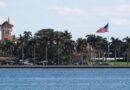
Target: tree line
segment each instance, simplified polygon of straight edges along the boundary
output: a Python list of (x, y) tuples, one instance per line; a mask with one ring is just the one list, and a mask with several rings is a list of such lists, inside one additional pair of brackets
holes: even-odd
[(72, 40), (72, 36), (70, 32), (67, 31), (67, 30), (63, 32), (61, 31), (56, 31), (53, 29), (44, 29), (40, 30), (33, 35), (32, 34), (30, 31), (24, 31), (24, 33), (19, 35), (20, 36), (16, 38), (14, 35), (13, 40), (15, 41), (10, 41), (6, 40), (5, 42), (0, 44), (1, 51), (1, 55), (5, 55), (14, 56), (18, 58), (18, 60), (22, 60), (25, 61), (28, 59), (30, 59), (34, 64), (38, 64), (40, 62), (44, 62), (47, 64), (72, 64), (76, 61), (83, 64), (87, 64), (89, 63), (96, 58), (103, 58), (110, 57), (115, 58), (115, 61), (117, 61), (117, 57), (124, 58), (124, 61), (129, 61), (130, 55), (130, 38), (128, 37), (125, 38), (121, 40), (118, 38), (111, 37), (111, 41), (109, 43), (107, 39), (107, 38), (95, 35), (87, 35), (83, 38), (79, 38), (76, 40)]

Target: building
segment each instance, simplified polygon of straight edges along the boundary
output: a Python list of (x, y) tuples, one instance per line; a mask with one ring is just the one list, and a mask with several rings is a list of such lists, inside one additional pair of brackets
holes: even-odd
[(9, 40), (12, 41), (12, 35), (11, 34), (13, 26), (10, 22), (10, 21), (9, 17), (8, 20), (4, 22), (4, 23), (0, 25), (1, 35), (1, 41), (4, 42), (5, 40)]

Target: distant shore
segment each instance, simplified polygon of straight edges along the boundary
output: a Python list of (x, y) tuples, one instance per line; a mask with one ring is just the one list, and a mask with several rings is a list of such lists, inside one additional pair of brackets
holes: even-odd
[(0, 68), (130, 68), (130, 66), (124, 65), (126, 66), (122, 65), (124, 66), (119, 65), (121, 66), (115, 65), (0, 65)]

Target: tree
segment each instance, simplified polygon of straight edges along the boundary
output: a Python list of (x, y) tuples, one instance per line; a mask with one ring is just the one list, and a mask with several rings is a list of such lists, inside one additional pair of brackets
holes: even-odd
[(29, 41), (30, 41), (32, 37), (32, 33), (29, 31), (24, 31), (23, 35), (19, 34), (21, 35), (19, 36), (17, 44), (16, 43), (17, 47), (16, 46), (17, 55), (18, 57), (23, 59), (24, 61), (25, 58), (29, 58), (30, 56), (30, 51), (28, 51), (29, 49)]
[(54, 32), (54, 40), (57, 46), (57, 63), (60, 64), (61, 63), (60, 58), (60, 56), (62, 52), (62, 48), (64, 41), (63, 32), (59, 32), (58, 31)]
[[(44, 49), (45, 49), (45, 60), (47, 65), (48, 60), (48, 47), (53, 43), (53, 34), (54, 34), (54, 30), (53, 29), (43, 29), (39, 31), (35, 34), (35, 37), (38, 40), (42, 47), (39, 48), (43, 48), (45, 46), (45, 48)], [(43, 51), (44, 51), (44, 50)], [(44, 53), (44, 52), (43, 52)], [(43, 55), (44, 55), (44, 54)]]
[(0, 47), (4, 56), (13, 56), (13, 44), (10, 40), (6, 40), (2, 43), (1, 43)]
[(127, 38), (124, 38), (125, 42), (125, 47), (127, 54), (126, 56), (127, 60), (127, 64), (128, 64), (130, 57), (130, 38), (129, 37), (125, 37)]
[(116, 63), (117, 59), (116, 60), (117, 56), (120, 57), (121, 52), (120, 54), (120, 50), (122, 45), (122, 41), (117, 38), (112, 37), (111, 40), (112, 40), (111, 43), (111, 49), (114, 54), (115, 60)]
[(108, 43), (106, 39), (107, 38), (100, 37), (102, 36), (90, 35), (86, 35), (87, 40), (87, 44), (88, 42), (94, 50), (93, 51), (96, 55), (96, 51), (99, 58), (102, 58), (100, 57), (104, 58), (104, 53), (106, 53), (108, 49)]
[(77, 52), (80, 53), (81, 59), (82, 61), (82, 65), (84, 62), (84, 57), (86, 44), (86, 40), (81, 38), (78, 38), (76, 42), (77, 44)]

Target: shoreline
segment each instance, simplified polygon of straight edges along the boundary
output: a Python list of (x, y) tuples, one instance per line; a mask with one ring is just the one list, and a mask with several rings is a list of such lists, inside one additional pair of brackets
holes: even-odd
[(0, 68), (130, 68), (130, 66), (124, 65), (126, 66), (122, 66), (120, 65), (121, 66), (117, 65), (113, 66), (115, 65), (0, 65)]

